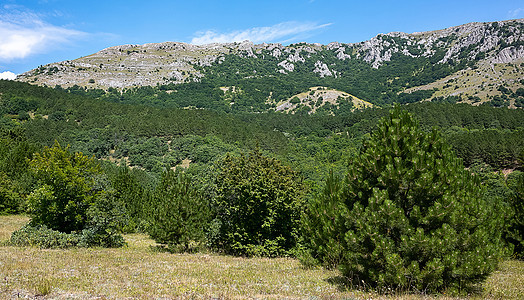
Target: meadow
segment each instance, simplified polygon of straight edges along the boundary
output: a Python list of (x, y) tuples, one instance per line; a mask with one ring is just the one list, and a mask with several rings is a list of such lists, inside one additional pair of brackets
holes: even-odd
[[(22, 215), (0, 216), (0, 299), (26, 298), (35, 299), (257, 299), (443, 299), (458, 299), (444, 295), (410, 294), (403, 291), (391, 291), (391, 295), (383, 295), (368, 291), (358, 284), (346, 281), (337, 270), (326, 270), (321, 268), (305, 269), (298, 260), (290, 258), (243, 258), (209, 253), (173, 254), (156, 250), (155, 242), (146, 235), (138, 234), (125, 235), (127, 246), (118, 249), (96, 248), (44, 249), (33, 247), (13, 247), (8, 244), (10, 234), (28, 222), (29, 218)], [(500, 269), (493, 273), (486, 282), (463, 298), (478, 299), (518, 299), (524, 295), (524, 261), (508, 260), (500, 264)]]

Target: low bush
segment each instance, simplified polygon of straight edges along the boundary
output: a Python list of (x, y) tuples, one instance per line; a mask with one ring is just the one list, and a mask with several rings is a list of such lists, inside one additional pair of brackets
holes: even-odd
[[(34, 244), (43, 248), (67, 246), (85, 246), (119, 247), (125, 244), (120, 232), (124, 225), (125, 206), (115, 198), (115, 192), (102, 172), (98, 161), (81, 153), (70, 153), (68, 147), (63, 148), (56, 141), (54, 146), (44, 148), (43, 152), (35, 154), (29, 165), (38, 184), (37, 188), (27, 197), (32, 229), (27, 229), (32, 234), (26, 235), (19, 233), (15, 234), (15, 241), (27, 239), (29, 244)], [(72, 241), (65, 244), (61, 242), (69, 239)]]
[(80, 246), (87, 247), (91, 247), (95, 246), (100, 247), (115, 248), (124, 246), (126, 244), (120, 230), (125, 226), (125, 221), (126, 211), (124, 205), (110, 195), (106, 195), (106, 196), (99, 198), (89, 209), (87, 213), (88, 220), (86, 228), (81, 231)]
[(76, 233), (64, 233), (51, 229), (44, 225), (32, 225), (28, 224), (13, 233), (10, 240), (10, 243), (15, 246), (30, 246), (48, 249), (49, 248), (66, 248), (78, 246), (81, 239), (81, 235)]
[(218, 173), (215, 179), (216, 191), (216, 196), (213, 201), (213, 208), (217, 216), (213, 222), (212, 246), (219, 250), (229, 254), (252, 256), (282, 256), (293, 255), (297, 242), (301, 211), (303, 207), (305, 187), (299, 175), (290, 168), (281, 164), (278, 160), (264, 156), (258, 149), (247, 154), (236, 157), (228, 156), (220, 162)]

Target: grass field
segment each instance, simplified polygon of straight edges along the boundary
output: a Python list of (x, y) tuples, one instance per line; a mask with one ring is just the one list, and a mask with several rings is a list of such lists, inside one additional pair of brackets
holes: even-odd
[[(397, 294), (388, 297), (364, 292), (355, 287), (344, 285), (338, 272), (319, 269), (304, 269), (297, 260), (288, 258), (269, 259), (261, 258), (241, 258), (211, 254), (172, 254), (156, 251), (149, 247), (155, 243), (146, 236), (138, 234), (126, 235), (128, 246), (120, 249), (87, 249), (47, 250), (7, 246), (5, 242), (13, 231), (27, 223), (29, 218), (22, 216), (0, 216), (0, 240), (3, 246), (0, 247), (0, 299), (27, 298), (52, 299), (188, 299), (355, 299), (385, 298), (392, 299), (425, 299), (429, 298), (454, 299), (443, 295), (438, 296)], [(524, 295), (524, 261), (505, 261), (499, 270), (492, 275), (478, 292), (469, 297), (479, 299), (518, 299)]]

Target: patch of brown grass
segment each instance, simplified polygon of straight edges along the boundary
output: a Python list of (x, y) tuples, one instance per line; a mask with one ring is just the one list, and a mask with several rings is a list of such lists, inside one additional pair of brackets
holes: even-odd
[(485, 282), (482, 298), (497, 299), (524, 299), (524, 261), (513, 260), (509, 260), (504, 262), (499, 266), (499, 270), (494, 272)]
[(11, 233), (19, 229), (25, 225), (29, 222), (29, 217), (21, 215), (9, 215), (5, 216), (0, 216), (0, 244), (10, 239)]

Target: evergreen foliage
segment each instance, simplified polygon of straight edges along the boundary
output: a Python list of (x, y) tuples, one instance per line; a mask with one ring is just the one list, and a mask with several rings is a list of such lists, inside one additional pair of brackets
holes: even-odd
[[(3, 184), (4, 189), (9, 189), (12, 193), (16, 194), (16, 198), (10, 197), (6, 198), (16, 199), (17, 204), (10, 205), (10, 213), (14, 213), (21, 212), (25, 197), (30, 191), (33, 184), (33, 180), (28, 168), (28, 161), (31, 159), (34, 152), (38, 151), (39, 147), (27, 141), (24, 133), (22, 129), (16, 128), (2, 132), (0, 125), (0, 181), (4, 180), (5, 184)], [(1, 178), (3, 173), (4, 179)]]
[(12, 181), (7, 177), (4, 173), (0, 172), (0, 214), (6, 214), (15, 213), (19, 211), (19, 207), (21, 203), (20, 204), (19, 196), (14, 190)]
[(324, 188), (308, 201), (306, 210), (302, 219), (302, 232), (304, 239), (304, 243), (308, 250), (303, 252), (299, 258), (304, 265), (311, 266), (319, 264), (326, 268), (331, 269), (336, 267), (341, 263), (344, 251), (343, 246), (344, 233), (342, 229), (334, 226), (345, 223), (341, 218), (340, 211), (338, 207), (341, 202), (342, 183), (341, 178), (335, 175), (331, 169), (329, 176), (326, 178)]
[(264, 156), (258, 148), (248, 154), (237, 157), (227, 156), (218, 166), (218, 173), (215, 180), (216, 188), (216, 196), (213, 202), (213, 207), (216, 211), (216, 217), (213, 224), (218, 228), (217, 236), (212, 240), (213, 246), (229, 254), (253, 256), (282, 256), (291, 254), (296, 245), (300, 213), (303, 206), (303, 198), (305, 187), (299, 175), (290, 168), (281, 164), (278, 160)]
[(181, 172), (176, 172), (169, 169), (162, 174), (162, 180), (152, 195), (148, 210), (150, 211), (150, 220), (148, 230), (151, 237), (157, 242), (161, 244), (167, 245), (168, 249), (175, 251), (189, 251), (201, 245), (205, 237), (204, 231), (208, 222), (209, 210), (209, 206), (201, 196), (197, 190), (193, 188), (190, 178)]
[[(504, 253), (501, 237), (503, 223), (501, 206), (482, 197), (478, 179), (470, 175), (436, 130), (426, 134), (421, 131), (416, 120), (408, 113), (396, 107), (380, 124), (369, 140), (364, 143), (359, 156), (350, 163), (347, 175), (340, 188), (326, 188), (324, 195), (315, 201), (310, 210), (307, 225), (316, 227), (306, 229), (311, 234), (312, 255), (322, 263), (329, 262), (332, 258), (325, 254), (334, 247), (334, 241), (340, 241), (342, 250), (334, 248), (339, 265), (344, 275), (380, 288), (392, 288), (413, 289), (426, 291), (459, 290), (486, 278), (494, 269)], [(324, 216), (319, 209), (319, 205), (325, 209)]]
[(511, 209), (511, 217), (509, 221), (509, 228), (506, 230), (505, 235), (506, 241), (514, 245), (514, 255), (519, 258), (524, 258), (524, 173), (520, 172), (514, 172), (508, 179), (511, 190), (512, 189), (513, 193), (508, 199)]
[[(148, 193), (149, 188), (144, 187), (137, 177), (137, 172), (126, 167), (119, 167), (114, 170), (116, 174), (110, 177), (111, 185), (114, 192), (114, 197), (124, 206), (126, 215), (126, 223), (123, 228), (124, 232), (142, 232), (146, 230), (148, 222), (146, 212), (150, 197)], [(106, 174), (111, 171), (106, 168)]]
[[(336, 177), (347, 172), (346, 159), (355, 156), (366, 137), (373, 133), (378, 120), (387, 114), (387, 110), (376, 108), (359, 111), (339, 110), (332, 116), (326, 106), (325, 113), (288, 115), (267, 110), (271, 104), (262, 103), (256, 99), (286, 99), (315, 85), (320, 85), (347, 91), (361, 90), (361, 98), (381, 94), (378, 104), (401, 100), (406, 102), (430, 96), (419, 93), (412, 95), (398, 94), (412, 78), (397, 78), (396, 70), (414, 68), (400, 64), (372, 71), (375, 76), (393, 79), (397, 90), (371, 84), (376, 79), (332, 82), (332, 78), (311, 79), (294, 72), (291, 77), (245, 77), (252, 74), (231, 74), (230, 68), (243, 69), (243, 58), (230, 64), (221, 64), (219, 73), (198, 83), (132, 89), (125, 92), (85, 90), (79, 87), (68, 89), (39, 87), (15, 81), (0, 81), (0, 213), (19, 213), (25, 210), (29, 198), (29, 209), (42, 208), (39, 222), (68, 223), (64, 226), (50, 225), (46, 227), (83, 236), (84, 243), (119, 244), (118, 227), (125, 225), (126, 232), (147, 231), (151, 221), (152, 196), (159, 183), (162, 170), (181, 164), (191, 162), (184, 175), (191, 174), (193, 190), (197, 189), (206, 202), (214, 198), (216, 218), (205, 230), (209, 245), (228, 253), (247, 255), (286, 255), (294, 251), (288, 249), (297, 242), (293, 232), (290, 243), (272, 242), (277, 238), (246, 234), (260, 229), (273, 232), (278, 226), (271, 216), (248, 228), (228, 237), (226, 230), (236, 232), (226, 212), (227, 199), (211, 186), (225, 188), (227, 184), (216, 181), (214, 169), (223, 170), (228, 166), (220, 163), (227, 152), (234, 153), (227, 159), (235, 161), (235, 155), (260, 144), (262, 149), (299, 172), (310, 190), (321, 193), (311, 201), (308, 216), (312, 228), (324, 227), (305, 236), (319, 235), (317, 245), (311, 245), (313, 256), (327, 267), (339, 265), (343, 257), (342, 241), (345, 224), (337, 207), (348, 188)], [(521, 255), (522, 209), (519, 214), (519, 186), (513, 173), (506, 178), (499, 172), (502, 168), (522, 170), (524, 155), (522, 122), (524, 110), (436, 102), (411, 103), (404, 108), (419, 118), (422, 132), (431, 132), (431, 127), (438, 127), (466, 166), (487, 185), (486, 200), (506, 206), (503, 235), (506, 241), (513, 244), (517, 255)], [(264, 203), (271, 188), (263, 187), (264, 178), (271, 175), (260, 167), (249, 168), (238, 177), (245, 195)], [(52, 146), (55, 140), (71, 145), (68, 155), (56, 156), (49, 176), (39, 175), (36, 169), (44, 169), (44, 163), (35, 169), (33, 153), (40, 152), (44, 145)], [(102, 169), (75, 173), (83, 159), (72, 158), (71, 152), (80, 152), (104, 161)], [(264, 214), (263, 205), (235, 196), (230, 199), (244, 199), (232, 204), (238, 212), (254, 215), (249, 209), (256, 208)], [(359, 68), (364, 75), (369, 65), (349, 62), (345, 73), (351, 74)], [(229, 86), (227, 76), (238, 77), (238, 83), (225, 94), (216, 86)], [(186, 241), (172, 243), (170, 248), (189, 251)], [(490, 164), (480, 175), (475, 169), (478, 162)], [(501, 90), (504, 94), (512, 93), (521, 98), (522, 91)], [(267, 74), (274, 73), (272, 62), (266, 65)], [(193, 105), (202, 109), (177, 109), (165, 107), (187, 107)], [(44, 212), (43, 206), (56, 210), (49, 214)], [(135, 167), (116, 166), (115, 161)], [(281, 222), (295, 222), (294, 217)], [(250, 220), (245, 215), (237, 219)], [(264, 113), (246, 113), (259, 110)], [(125, 211), (125, 220), (119, 219)], [(260, 224), (268, 224), (270, 230)], [(199, 231), (199, 243), (203, 234)]]

